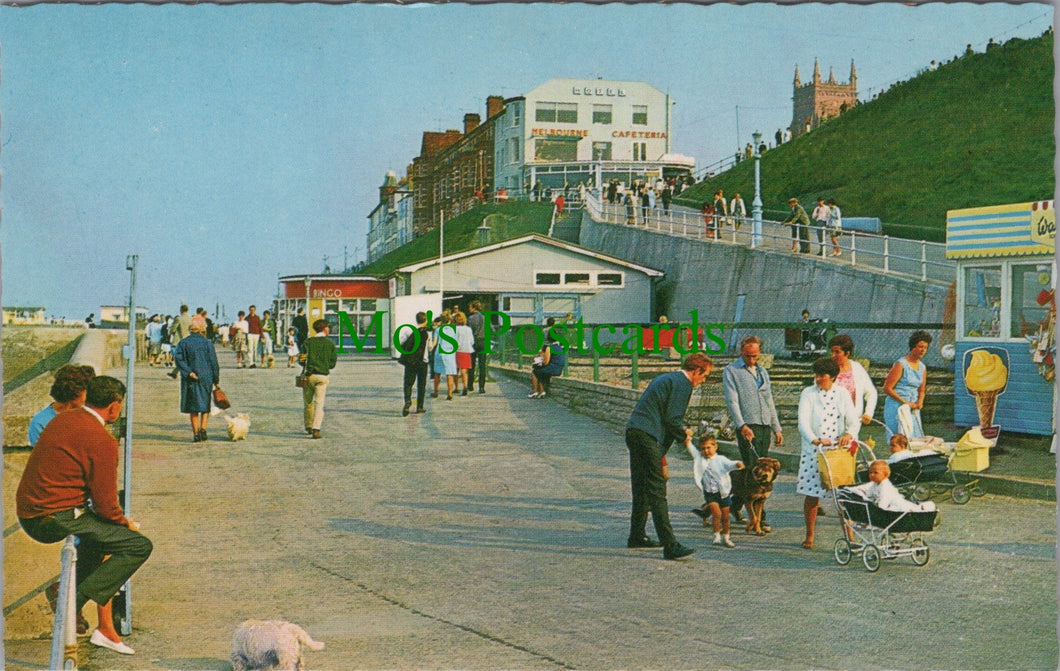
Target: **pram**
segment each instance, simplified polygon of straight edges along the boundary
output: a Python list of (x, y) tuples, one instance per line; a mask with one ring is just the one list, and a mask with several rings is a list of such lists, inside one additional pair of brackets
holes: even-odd
[[(853, 557), (860, 556), (865, 567), (870, 572), (878, 571), (881, 561), (907, 556), (918, 566), (926, 565), (930, 558), (930, 551), (921, 534), (931, 532), (938, 523), (938, 511), (899, 512), (884, 510), (861, 497), (859, 493), (847, 489), (845, 485), (838, 483), (836, 487), (830, 490), (838, 511), (843, 535), (834, 544), (834, 558), (839, 565), (848, 565)], [(858, 441), (858, 453), (874, 457), (871, 447)], [(829, 482), (836, 482), (830, 471)]]
[(793, 359), (798, 359), (803, 356), (814, 357), (828, 355), (828, 342), (837, 332), (836, 328), (825, 319), (819, 319), (815, 318), (808, 321), (807, 326), (802, 328), (785, 328), (785, 348), (791, 355)]
[(909, 412), (907, 404), (899, 408), (899, 423), (906, 436), (918, 436), (909, 439), (909, 444), (914, 456), (890, 463), (891, 480), (903, 495), (915, 502), (925, 501), (947, 493), (954, 502), (961, 505), (968, 503), (972, 496), (982, 496), (985, 492), (978, 486), (978, 479), (960, 483), (950, 466), (956, 451), (954, 445), (944, 443), (941, 439), (925, 436), (917, 416)]

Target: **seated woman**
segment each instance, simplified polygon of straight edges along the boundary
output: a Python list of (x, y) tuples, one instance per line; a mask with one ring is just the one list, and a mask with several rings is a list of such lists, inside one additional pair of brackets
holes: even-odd
[(539, 355), (540, 363), (535, 360), (531, 372), (532, 391), (527, 398), (541, 398), (545, 397), (550, 388), (550, 381), (553, 376), (562, 374), (566, 362), (564, 350), (562, 344), (554, 338), (550, 329), (547, 336), (546, 342)]
[(883, 510), (898, 512), (924, 512), (937, 510), (934, 502), (928, 501), (920, 503), (914, 503), (905, 499), (889, 479), (890, 468), (885, 460), (875, 460), (870, 465), (868, 473), (870, 482), (864, 484), (843, 488), (849, 492), (857, 492), (866, 500)]

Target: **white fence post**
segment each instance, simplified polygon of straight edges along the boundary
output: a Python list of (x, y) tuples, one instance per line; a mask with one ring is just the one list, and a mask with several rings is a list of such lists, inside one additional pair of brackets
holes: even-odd
[(921, 280), (926, 282), (927, 276), (926, 253), (926, 241), (921, 241), (920, 247), (921, 255)]
[(851, 230), (851, 242), (850, 246), (851, 258), (851, 266), (856, 265), (856, 230)]
[(883, 239), (884, 242), (883, 257), (884, 272), (889, 272), (889, 236), (885, 235)]
[(61, 552), (61, 566), (58, 597), (52, 635), (52, 642), (49, 669), (77, 670), (76, 610), (75, 577), (77, 556), (74, 535), (66, 536)]

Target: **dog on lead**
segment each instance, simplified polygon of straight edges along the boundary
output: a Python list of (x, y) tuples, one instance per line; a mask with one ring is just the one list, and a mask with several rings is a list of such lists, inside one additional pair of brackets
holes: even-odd
[(772, 492), (774, 482), (780, 473), (781, 465), (778, 460), (768, 457), (759, 457), (751, 468), (733, 472), (732, 477), (732, 509), (737, 512), (741, 506), (745, 506), (748, 514), (746, 530), (760, 536), (766, 534), (761, 525), (765, 501), (769, 498)]
[(325, 644), (311, 638), (307, 632), (296, 624), (279, 620), (247, 620), (240, 624), (234, 632), (232, 645), (231, 662), (234, 671), (247, 671), (251, 669), (286, 671), (304, 671), (305, 664), (302, 658), (302, 646), (314, 651), (324, 650)]
[(234, 416), (224, 415), (223, 417), (227, 425), (227, 432), (231, 441), (238, 441), (246, 438), (250, 427), (250, 422), (249, 415), (243, 413), (239, 413)]

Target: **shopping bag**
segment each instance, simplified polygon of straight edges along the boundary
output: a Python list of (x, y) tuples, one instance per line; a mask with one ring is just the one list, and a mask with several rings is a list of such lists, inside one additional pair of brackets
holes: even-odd
[(216, 406), (222, 410), (225, 410), (231, 407), (230, 401), (225, 393), (220, 387), (215, 387), (213, 391), (213, 401)]
[(822, 485), (826, 489), (833, 489), (837, 487), (855, 484), (855, 457), (846, 449), (832, 449), (817, 452), (818, 464)]

